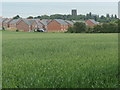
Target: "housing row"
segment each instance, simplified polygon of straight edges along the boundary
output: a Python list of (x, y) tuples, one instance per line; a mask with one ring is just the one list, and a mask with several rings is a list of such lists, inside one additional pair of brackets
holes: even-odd
[(73, 26), (75, 22), (82, 22), (91, 27), (97, 25), (95, 24), (100, 24), (94, 20), (90, 19), (86, 21), (77, 21), (71, 20), (73, 21), (58, 19), (51, 20), (45, 19), (40, 20), (42, 19), (21, 19), (23, 18), (16, 19), (4, 18), (0, 18), (0, 29), (11, 30), (11, 31), (16, 30), (22, 31), (25, 32), (31, 32), (38, 29), (42, 29), (48, 32), (63, 32), (67, 30), (69, 26), (70, 27), (71, 27)]

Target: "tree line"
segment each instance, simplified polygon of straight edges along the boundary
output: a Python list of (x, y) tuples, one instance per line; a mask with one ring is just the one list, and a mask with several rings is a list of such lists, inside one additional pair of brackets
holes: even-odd
[(97, 25), (93, 26), (95, 27), (90, 27), (88, 26), (84, 23), (80, 22), (76, 22), (73, 26), (74, 27), (69, 27), (67, 31), (69, 33), (120, 33), (120, 20), (116, 20), (118, 21), (108, 23), (104, 23)]
[[(108, 14), (107, 13), (105, 17), (104, 15), (100, 16), (95, 14), (92, 14), (91, 12), (85, 15), (82, 15), (82, 14), (74, 16), (69, 14), (69, 15), (56, 14), (52, 15), (48, 16), (50, 15), (43, 15), (34, 17), (32, 16), (27, 17), (27, 19), (57, 19), (70, 20), (78, 20), (85, 21), (83, 20), (93, 19), (98, 22), (105, 23), (107, 23), (117, 20), (117, 15), (113, 15), (112, 13), (112, 15)], [(18, 15), (12, 18), (16, 19), (21, 17)]]

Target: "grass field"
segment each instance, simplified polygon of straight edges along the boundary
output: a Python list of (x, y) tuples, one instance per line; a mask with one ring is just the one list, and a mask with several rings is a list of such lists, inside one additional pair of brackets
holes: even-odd
[(0, 90), (2, 87), (2, 32), (0, 30)]
[(12, 32), (3, 32), (3, 44), (2, 65), (3, 69), (2, 72), (3, 77), (2, 80), (3, 84), (3, 88), (117, 88), (118, 82), (118, 34), (79, 34), (57, 33), (34, 33)]

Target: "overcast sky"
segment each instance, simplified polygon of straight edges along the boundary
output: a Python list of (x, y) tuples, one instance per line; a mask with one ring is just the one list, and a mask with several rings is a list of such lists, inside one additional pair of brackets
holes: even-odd
[(120, 1), (120, 0), (3, 0), (1, 1), (8, 2), (116, 2)]
[[(61, 1), (55, 0), (1, 0), (4, 2), (1, 6), (1, 2), (0, 5), (0, 16), (8, 17), (12, 17), (16, 15), (19, 15), (23, 17), (34, 16), (43, 15), (47, 14), (45, 15), (58, 14), (71, 14), (71, 9), (76, 8), (78, 12), (78, 14), (85, 14), (91, 12), (95, 14), (102, 15), (106, 15), (107, 13), (112, 14), (117, 14), (118, 16), (118, 3), (116, 3), (120, 0), (59, 0)], [(28, 2), (26, 3), (15, 3), (17, 2)], [(103, 3), (94, 3), (96, 2), (105, 2)], [(34, 3), (28, 3), (29, 2), (34, 2)], [(75, 3), (69, 3), (71, 2), (73, 2)], [(38, 2), (40, 3), (35, 3), (36, 2)], [(76, 3), (74, 2), (78, 2), (78, 3)], [(83, 2), (87, 2), (85, 3), (83, 3)], [(82, 2), (82, 3), (81, 3), (79, 2)], [(59, 3), (60, 2), (62, 3)], [(66, 2), (68, 3), (65, 3)], [(93, 3), (90, 3), (91, 2)], [(107, 3), (108, 2), (110, 3)]]

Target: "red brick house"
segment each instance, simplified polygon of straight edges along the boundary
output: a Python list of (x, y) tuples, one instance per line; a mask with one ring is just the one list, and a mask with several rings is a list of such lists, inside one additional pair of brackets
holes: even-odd
[(51, 22), (49, 22), (48, 26), (48, 30), (46, 31), (51, 32), (62, 32), (66, 31), (67, 28), (68, 30), (68, 22), (67, 24), (64, 20), (60, 19), (56, 19), (52, 20)]
[(19, 18), (21, 19), (14, 19), (10, 22), (9, 23), (9, 28), (11, 29), (15, 29), (16, 30), (17, 29), (16, 25), (23, 19)]
[(44, 28), (44, 24), (40, 22), (42, 20), (38, 19), (33, 19), (36, 21), (37, 25), (37, 29), (43, 29)]
[(35, 20), (29, 19), (24, 19), (22, 20), (18, 23), (16, 27), (17, 27), (18, 30), (26, 32), (30, 32), (34, 30), (35, 29), (37, 29), (37, 24)]
[(8, 19), (6, 18), (2, 18), (1, 16), (0, 21), (0, 30), (2, 30), (3, 26), (3, 22)]
[(90, 19), (85, 22), (87, 26), (93, 27), (94, 26), (98, 24), (99, 24), (99, 23), (92, 19)]
[(47, 31), (48, 30), (48, 26), (49, 22), (51, 22), (53, 20), (43, 19), (39, 21), (41, 22), (40, 23), (43, 25), (42, 28), (43, 29)]
[(3, 23), (3, 27), (7, 30), (9, 27), (9, 23), (14, 19), (6, 19)]

